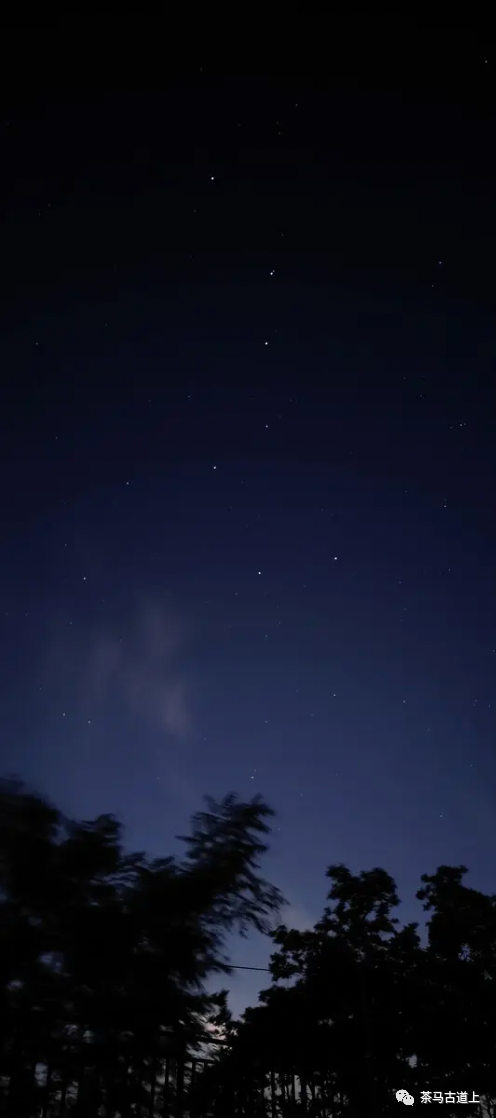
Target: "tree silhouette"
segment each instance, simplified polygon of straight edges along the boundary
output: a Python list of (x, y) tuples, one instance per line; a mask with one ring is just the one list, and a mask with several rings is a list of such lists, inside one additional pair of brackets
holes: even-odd
[[(394, 880), (379, 867), (355, 876), (344, 865), (332, 865), (327, 872), (331, 885), (324, 914), (313, 930), (299, 931), (280, 926), (273, 933), (275, 951), (271, 959), (272, 986), (260, 994), (258, 1007), (248, 1009), (231, 1031), (228, 1050), (220, 1058), (223, 1108), (214, 1115), (397, 1116), (396, 1089), (405, 1088), (415, 1096), (421, 1114), (420, 1092), (453, 1093), (453, 1100), (434, 1106), (443, 1115), (467, 1115), (467, 1103), (457, 1102), (456, 1091), (476, 1092), (483, 1099), (486, 1115), (494, 1115), (496, 1072), (493, 1055), (496, 1033), (494, 998), (496, 931), (496, 900), (463, 885), (464, 868), (440, 867), (433, 876), (424, 875), (418, 897), (430, 914), (427, 943), (422, 945), (415, 923), (400, 927), (394, 912), (399, 903)], [(473, 1104), (469, 1115), (483, 1114)], [(213, 1102), (206, 1089), (204, 1105)]]
[[(416, 1097), (413, 1114), (426, 1114), (420, 1093), (454, 1093), (453, 1100), (434, 1106), (440, 1115), (494, 1115), (496, 1100), (496, 1006), (496, 898), (466, 886), (466, 868), (441, 866), (433, 875), (423, 875), (418, 895), (427, 916), (426, 936), (422, 939), (415, 924), (400, 925), (396, 884), (383, 868), (354, 874), (344, 865), (330, 865), (327, 904), (314, 928), (302, 932), (275, 924), (282, 899), (278, 891), (261, 877), (259, 867), (270, 833), (271, 810), (258, 798), (244, 804), (231, 794), (218, 803), (211, 800), (193, 819), (182, 857), (154, 859), (124, 850), (121, 824), (108, 814), (89, 822), (71, 821), (19, 782), (0, 784), (0, 1113), (4, 1115), (379, 1116), (398, 1115), (395, 1090), (405, 1088)], [(225, 937), (235, 929), (246, 935), (251, 928), (271, 934), (271, 984), (237, 1023), (232, 1020), (224, 991), (207, 994), (206, 979), (230, 975)], [(195, 1060), (206, 1046), (212, 1060), (205, 1068)], [(480, 1096), (484, 1110), (469, 1102), (473, 1091)], [(455, 1099), (458, 1091), (467, 1091), (467, 1101)]]
[[(213, 973), (229, 973), (224, 937), (233, 930), (265, 929), (283, 900), (278, 891), (259, 876), (258, 864), (266, 849), (271, 811), (258, 797), (245, 804), (231, 794), (219, 803), (209, 799), (206, 812), (196, 814), (183, 859), (147, 859), (143, 853), (125, 854), (120, 823), (108, 815), (89, 822), (73, 822), (19, 783), (3, 783), (0, 789), (0, 933), (1, 1005), (0, 1074), (4, 1076), (7, 1114), (25, 1115), (58, 1096), (60, 1107), (80, 1115), (95, 1115), (101, 1106), (107, 1115), (149, 1114), (154, 1104), (171, 1114), (181, 1090), (179, 1073), (163, 1085), (163, 1060), (178, 1061), (212, 1039), (209, 1028), (226, 1015), (225, 993), (206, 994), (204, 983)], [(45, 1089), (38, 1087), (36, 1067), (44, 1065)]]

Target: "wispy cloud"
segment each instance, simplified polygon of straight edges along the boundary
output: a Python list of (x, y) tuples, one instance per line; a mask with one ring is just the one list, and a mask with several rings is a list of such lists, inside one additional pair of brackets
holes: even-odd
[(281, 915), (282, 924), (286, 925), (290, 929), (295, 929), (303, 932), (307, 930), (312, 930), (318, 918), (302, 907), (289, 905), (283, 908)]
[(176, 739), (184, 739), (193, 732), (193, 722), (189, 704), (187, 678), (180, 665), (186, 634), (184, 626), (180, 625), (177, 618), (159, 602), (146, 602), (130, 621), (123, 635), (101, 630), (91, 636), (83, 658), (81, 681), (81, 697), (87, 705), (94, 708), (106, 703), (111, 696), (132, 713)]
[(44, 693), (50, 706), (67, 712), (77, 742), (77, 727), (84, 729), (90, 725), (93, 757), (98, 743), (105, 751), (105, 738), (116, 719), (141, 724), (148, 744), (150, 767), (163, 778), (174, 797), (189, 808), (198, 803), (198, 792), (191, 782), (187, 767), (188, 745), (196, 736), (191, 700), (191, 679), (187, 664), (190, 629), (166, 600), (155, 596), (141, 601), (123, 618), (113, 622), (72, 626), (67, 611), (63, 610), (58, 626), (53, 628), (44, 661)]

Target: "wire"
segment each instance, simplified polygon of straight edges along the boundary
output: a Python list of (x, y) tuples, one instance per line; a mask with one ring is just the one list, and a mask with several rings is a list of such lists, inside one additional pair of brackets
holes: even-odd
[(270, 972), (270, 969), (261, 969), (255, 968), (253, 964), (232, 964), (229, 966), (233, 969), (243, 969), (244, 972)]

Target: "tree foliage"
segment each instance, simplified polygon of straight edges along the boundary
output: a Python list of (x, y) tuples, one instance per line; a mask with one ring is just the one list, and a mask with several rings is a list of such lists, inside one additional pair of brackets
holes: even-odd
[(222, 1115), (398, 1116), (395, 1092), (401, 1087), (413, 1094), (421, 1113), (430, 1107), (420, 1103), (420, 1092), (454, 1093), (454, 1103), (430, 1104), (442, 1115), (479, 1115), (479, 1106), (456, 1101), (457, 1091), (476, 1092), (487, 1115), (493, 1115), (496, 1098), (496, 1067), (494, 1061), (496, 1034), (496, 900), (465, 885), (466, 867), (439, 867), (434, 875), (424, 875), (417, 895), (427, 914), (427, 939), (422, 943), (416, 924), (401, 925), (395, 912), (399, 904), (395, 883), (380, 867), (355, 876), (343, 865), (332, 865), (326, 873), (331, 885), (323, 915), (312, 930), (301, 931), (279, 926), (273, 934), (274, 950), (271, 960), (272, 984), (232, 1029), (229, 1050), (222, 1055)]
[(259, 798), (243, 804), (232, 794), (219, 803), (208, 799), (207, 810), (194, 816), (191, 835), (185, 837), (185, 858), (148, 859), (143, 853), (125, 853), (120, 823), (111, 815), (87, 822), (74, 822), (19, 783), (3, 783), (0, 788), (0, 1068), (4, 1084), (4, 1115), (28, 1115), (40, 1098), (37, 1073), (43, 1066), (46, 1094), (56, 1091), (75, 1115), (96, 1115), (101, 1107), (106, 1115), (148, 1114), (152, 1096), (167, 1114), (175, 1102), (160, 1100), (160, 1061), (195, 1053), (207, 1040), (212, 1048), (212, 1028), (228, 1018), (224, 992), (208, 995), (204, 984), (211, 975), (229, 972), (224, 939), (233, 930), (265, 929), (283, 901), (278, 891), (259, 875), (259, 861), (265, 852), (272, 812)]
[[(417, 896), (426, 913), (426, 936), (421, 936), (415, 923), (400, 924), (396, 884), (383, 868), (354, 873), (341, 864), (327, 868), (328, 896), (320, 921), (304, 932), (276, 924), (281, 895), (259, 872), (267, 846), (272, 812), (259, 798), (243, 804), (232, 794), (219, 803), (211, 800), (193, 819), (182, 857), (154, 859), (124, 850), (121, 824), (109, 815), (88, 822), (71, 820), (19, 783), (0, 784), (0, 1111), (1, 1115), (398, 1116), (395, 1093), (400, 1087), (412, 1093), (422, 1114), (421, 1093), (476, 1092), (485, 1108), (459, 1102), (432, 1105), (440, 1115), (494, 1115), (496, 1098), (496, 898), (468, 887), (465, 867), (443, 867), (423, 876)], [(246, 935), (253, 928), (272, 937), (271, 984), (237, 1023), (231, 1019), (224, 991), (209, 995), (205, 986), (212, 976), (229, 976), (226, 936), (236, 930)], [(207, 1043), (212, 1061), (186, 1085), (184, 1058), (194, 1059)]]

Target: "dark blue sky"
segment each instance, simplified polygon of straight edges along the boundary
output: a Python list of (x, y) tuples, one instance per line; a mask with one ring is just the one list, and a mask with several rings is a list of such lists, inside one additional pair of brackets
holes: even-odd
[[(496, 605), (495, 600), (494, 260), (493, 81), (490, 62), (476, 52), (468, 61), (465, 88), (449, 73), (441, 89), (356, 87), (317, 80), (191, 75), (160, 91), (49, 95), (7, 107), (2, 124), (5, 176), (1, 224), (2, 308), (0, 636), (2, 771), (16, 772), (76, 816), (114, 810), (126, 823), (128, 844), (166, 855), (205, 793), (262, 793), (279, 813), (266, 870), (289, 898), (291, 923), (314, 922), (324, 905), (326, 865), (344, 860), (354, 872), (380, 864), (396, 876), (406, 918), (417, 914), (414, 896), (421, 874), (443, 863), (467, 863), (473, 884), (494, 891)], [(234, 1009), (255, 998), (261, 975), (240, 973), (233, 982)], [(266, 965), (270, 946), (256, 939), (234, 948), (238, 963)]]

